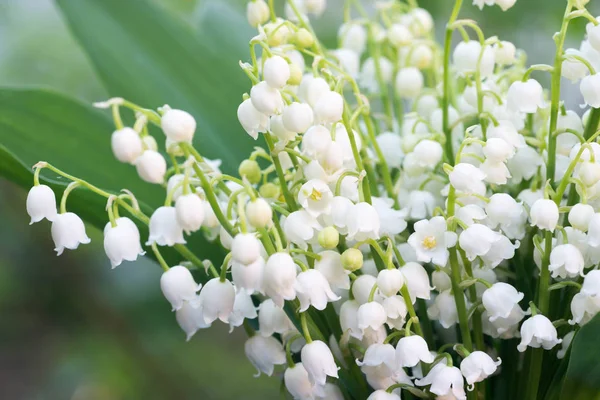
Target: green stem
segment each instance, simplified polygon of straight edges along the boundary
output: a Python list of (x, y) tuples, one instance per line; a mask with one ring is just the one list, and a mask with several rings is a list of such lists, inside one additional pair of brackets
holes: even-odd
[(162, 256), (160, 252), (157, 247), (156, 243), (152, 243), (151, 247), (154, 254), (159, 264), (166, 273), (170, 268)]
[(271, 152), (273, 163), (275, 166), (277, 175), (280, 182), (280, 186), (284, 197), (288, 206), (289, 210), (293, 212), (297, 209), (296, 203), (294, 197), (291, 193), (288, 186), (286, 181), (284, 172), (278, 157), (273, 155), (274, 148), (274, 144), (273, 140), (269, 134), (265, 134), (264, 137), (270, 152)]
[(312, 342), (312, 337), (311, 337), (307, 322), (306, 312), (301, 312), (300, 315), (301, 325), (303, 334), (307, 344), (313, 343)]

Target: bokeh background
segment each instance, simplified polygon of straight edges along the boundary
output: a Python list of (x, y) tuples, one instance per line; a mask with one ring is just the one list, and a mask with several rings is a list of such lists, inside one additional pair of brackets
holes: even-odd
[[(158, 285), (160, 270), (149, 259), (126, 264), (112, 271), (102, 249), (102, 238), (98, 230), (88, 229), (93, 243), (56, 258), (47, 222), (29, 226), (25, 207), (25, 191), (0, 177), (0, 398), (13, 400), (30, 399), (228, 399), (267, 399), (280, 397), (280, 379), (253, 378), (254, 371), (243, 355), (244, 332), (228, 333), (227, 327), (217, 322), (212, 329), (200, 332), (187, 344), (167, 303), (162, 297)], [(0, 83), (5, 86), (47, 86), (89, 102), (107, 98), (106, 92), (78, 44), (72, 37), (52, 0), (0, 0)], [(531, 63), (551, 63), (553, 52), (552, 34), (559, 28), (566, 0), (518, 0), (517, 5), (506, 14), (495, 8), (487, 8), (482, 12), (467, 3), (463, 16), (478, 19), (487, 36), (495, 35), (516, 43), (527, 52)], [(149, 0), (194, 29), (204, 12), (218, 12), (224, 8), (207, 7), (207, 2), (220, 0)], [(336, 28), (341, 20), (341, 2), (330, 0), (332, 7), (315, 25), (327, 44), (334, 45)], [(434, 14), (439, 37), (452, 2), (448, 0), (424, 0), (420, 3)], [(564, 83), (568, 101), (572, 108), (579, 102), (577, 87)], [(584, 24), (578, 23), (568, 42), (577, 47), (584, 31)], [(230, 12), (244, 13), (244, 0), (228, 0)], [(249, 27), (230, 26), (231, 37), (253, 34)], [(593, 13), (600, 14), (600, 5), (594, 0), (590, 5)], [(205, 40), (222, 40), (208, 36)]]

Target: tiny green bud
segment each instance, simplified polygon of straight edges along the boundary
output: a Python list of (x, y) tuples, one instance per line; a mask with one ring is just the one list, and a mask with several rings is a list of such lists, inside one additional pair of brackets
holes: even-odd
[(318, 241), (319, 245), (326, 249), (335, 249), (339, 242), (339, 233), (335, 227), (331, 226), (322, 230), (318, 235)]
[(259, 192), (260, 195), (265, 198), (273, 199), (277, 199), (280, 195), (280, 187), (272, 183), (268, 182), (260, 187)]
[(260, 167), (256, 161), (247, 159), (240, 164), (238, 171), (240, 176), (246, 178), (250, 183), (255, 184), (259, 182), (261, 178), (261, 171)]
[(296, 32), (295, 37), (295, 43), (301, 48), (307, 48), (313, 45), (314, 43), (314, 38), (312, 34), (306, 29), (305, 28), (301, 28)]
[(342, 253), (341, 259), (344, 269), (351, 271), (355, 271), (361, 268), (363, 264), (363, 256), (361, 251), (354, 248), (350, 248)]
[(293, 63), (289, 65), (290, 73), (290, 77), (287, 82), (287, 84), (294, 86), (298, 85), (301, 83), (303, 75), (303, 71), (295, 64)]

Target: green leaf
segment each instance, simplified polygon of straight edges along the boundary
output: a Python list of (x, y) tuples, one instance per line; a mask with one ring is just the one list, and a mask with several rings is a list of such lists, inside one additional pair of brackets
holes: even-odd
[[(131, 190), (139, 199), (142, 210), (148, 215), (164, 201), (164, 188), (146, 183), (139, 178), (133, 166), (120, 163), (114, 159), (110, 146), (110, 135), (113, 130), (112, 122), (107, 116), (89, 106), (49, 90), (27, 89), (0, 89), (0, 174), (28, 190), (33, 184), (33, 173), (31, 166), (41, 160), (46, 161), (60, 169), (110, 192), (118, 192), (124, 188)], [(83, 189), (75, 189), (68, 198), (67, 208), (95, 227), (102, 229), (108, 220), (105, 210), (106, 199)], [(190, 248), (196, 250), (201, 258), (221, 259), (222, 255), (217, 246), (210, 246), (198, 235), (188, 238)], [(49, 171), (41, 173), (41, 180), (55, 190), (58, 199), (69, 182)], [(170, 249), (165, 249), (165, 257), (173, 263), (182, 259)], [(147, 227), (138, 224), (143, 242), (148, 236)]]
[(585, 325), (576, 333), (571, 346), (571, 354), (568, 367), (563, 385), (561, 399), (578, 400), (596, 400), (600, 399), (600, 347), (598, 344), (598, 338), (600, 334), (600, 315), (596, 315), (590, 322)]
[(110, 95), (122, 97), (149, 108), (155, 108), (166, 104), (189, 111), (198, 119), (198, 130), (195, 140), (196, 147), (209, 158), (222, 158), (223, 169), (228, 172), (235, 171), (240, 162), (246, 158), (254, 142), (242, 130), (237, 119), (236, 111), (244, 92), (249, 90), (250, 84), (239, 67), (237, 60), (247, 58), (247, 37), (229, 17), (235, 13), (208, 11), (201, 20), (210, 25), (208, 31), (200, 28), (200, 36), (194, 33), (180, 21), (145, 0), (56, 0), (72, 32), (87, 53), (100, 78), (104, 83)]

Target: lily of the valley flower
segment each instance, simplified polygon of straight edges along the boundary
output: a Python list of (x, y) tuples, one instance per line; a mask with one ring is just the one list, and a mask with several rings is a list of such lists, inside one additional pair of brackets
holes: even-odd
[(30, 225), (40, 221), (45, 218), (50, 221), (52, 221), (56, 218), (57, 214), (56, 198), (54, 193), (50, 187), (46, 185), (37, 185), (32, 187), (28, 193), (26, 204), (26, 208), (31, 220)]
[(92, 240), (87, 236), (84, 223), (78, 215), (70, 212), (65, 213), (57, 214), (52, 221), (51, 231), (51, 235), (54, 242), (57, 255), (61, 255), (65, 249), (76, 250), (80, 244), (88, 244)]
[(415, 232), (409, 237), (408, 242), (416, 252), (418, 260), (422, 262), (431, 262), (437, 265), (445, 266), (448, 260), (449, 256), (448, 248), (455, 246), (457, 238), (454, 232), (447, 231), (447, 227), (446, 220), (442, 217), (435, 217), (429, 220), (422, 220), (415, 223), (414, 228)]

